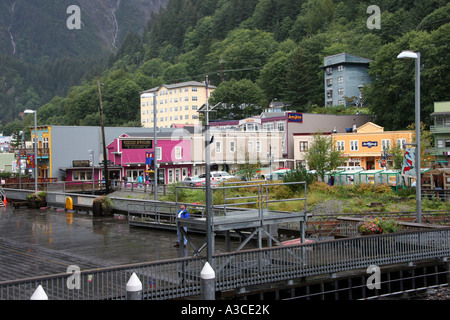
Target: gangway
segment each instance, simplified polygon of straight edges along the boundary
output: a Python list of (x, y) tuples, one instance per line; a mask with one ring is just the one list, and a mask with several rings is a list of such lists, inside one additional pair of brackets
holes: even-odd
[[(230, 240), (230, 232), (241, 234), (244, 239), (235, 251), (239, 251), (252, 239), (257, 238), (258, 248), (263, 248), (263, 239), (267, 239), (268, 247), (272, 246), (272, 241), (280, 245), (282, 245), (274, 235), (278, 227), (282, 223), (300, 223), (300, 229), (299, 235), (303, 243), (305, 239), (305, 224), (307, 220), (306, 183), (302, 182), (280, 183), (269, 183), (266, 181), (259, 181), (255, 185), (248, 182), (226, 182), (221, 186), (211, 189), (211, 199), (214, 199), (213, 192), (223, 192), (223, 203), (214, 205), (214, 200), (212, 200), (210, 226), (205, 225), (207, 221), (206, 216), (198, 217), (192, 217), (188, 219), (181, 218), (177, 219), (177, 228), (178, 232), (185, 236), (189, 244), (197, 254), (205, 248), (206, 248), (208, 239), (199, 246), (195, 246), (189, 237), (189, 229), (202, 230), (206, 233), (208, 226), (211, 231), (210, 245), (214, 254), (214, 242), (215, 235), (219, 233), (225, 235), (228, 251)], [(304, 190), (304, 197), (284, 199), (270, 199), (269, 188), (281, 185), (290, 185), (299, 184)], [(303, 210), (296, 212), (289, 212), (271, 209), (269, 205), (279, 202), (285, 202), (287, 201), (300, 201), (304, 202)], [(242, 197), (231, 196), (228, 191), (238, 188), (257, 188), (257, 192), (253, 195)], [(178, 203), (177, 188), (191, 188), (193, 187), (176, 186), (176, 201)], [(184, 232), (187, 227), (188, 233)]]

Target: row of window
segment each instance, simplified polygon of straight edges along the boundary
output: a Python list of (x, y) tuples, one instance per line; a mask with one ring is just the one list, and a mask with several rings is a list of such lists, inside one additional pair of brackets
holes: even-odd
[[(253, 142), (255, 141), (248, 141), (247, 148), (248, 146), (247, 152), (252, 152), (256, 151), (257, 152), (261, 152), (261, 142), (259, 141)], [(216, 141), (215, 146), (215, 152), (217, 153), (221, 153), (222, 151), (222, 141)], [(229, 152), (235, 152), (236, 150), (236, 142), (234, 141), (230, 141), (229, 144)]]
[[(285, 123), (283, 120), (282, 122), (278, 122), (274, 123), (275, 122), (270, 123), (266, 123), (262, 124), (262, 131), (274, 131), (284, 132), (285, 130)], [(259, 131), (260, 129), (260, 125), (256, 123), (247, 123), (245, 124), (244, 125), (244, 131)], [(276, 126), (276, 130), (275, 131), (275, 126)]]
[[(189, 87), (185, 87), (183, 88), (178, 88), (166, 90), (160, 91), (159, 94), (160, 96), (165, 95), (173, 94), (185, 92), (189, 92)], [(191, 91), (193, 92), (197, 92), (198, 90), (198, 88), (196, 87), (191, 87)]]
[[(327, 67), (326, 70), (326, 74), (328, 75), (332, 74), (333, 70), (333, 67)], [(337, 67), (337, 71), (340, 72), (344, 70), (344, 66), (342, 65), (338, 65)]]
[[(159, 102), (160, 105), (165, 104), (182, 102), (183, 100), (182, 98), (173, 98), (169, 99), (161, 99)], [(142, 106), (149, 106), (153, 105), (153, 100), (149, 101), (151, 102), (147, 101), (142, 102)], [(198, 97), (196, 96), (192, 96), (191, 99), (191, 101), (198, 101)], [(187, 95), (184, 99), (184, 102), (185, 101), (189, 101), (189, 97)]]
[(450, 148), (450, 139), (437, 139), (437, 147), (440, 148)]
[[(156, 113), (161, 113), (176, 112), (183, 111), (183, 107), (181, 105), (180, 107), (176, 106), (178, 107), (162, 108), (161, 108), (158, 110), (157, 108)], [(198, 110), (198, 106), (196, 105), (190, 106), (192, 107), (186, 106), (184, 107), (184, 111), (188, 111), (191, 110), (195, 111)], [(152, 110), (146, 109), (148, 110), (143, 110), (142, 113), (143, 115), (151, 113), (150, 114), (154, 113), (153, 112), (153, 110)]]
[[(192, 115), (185, 115), (165, 117), (161, 117), (157, 120), (161, 122), (169, 121), (188, 120), (190, 119), (197, 120), (199, 116), (196, 114)], [(142, 123), (147, 123), (154, 122), (154, 118), (152, 117), (151, 119), (147, 118), (148, 119), (142, 119)]]

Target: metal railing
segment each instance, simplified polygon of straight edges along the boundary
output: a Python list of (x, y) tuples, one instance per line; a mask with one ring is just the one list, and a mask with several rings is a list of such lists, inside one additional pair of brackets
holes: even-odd
[[(328, 274), (364, 268), (374, 264), (379, 266), (413, 262), (419, 260), (441, 259), (450, 257), (450, 228), (442, 229), (379, 235), (310, 243), (298, 245), (274, 247), (213, 255), (212, 265), (216, 273), (216, 291), (231, 290), (250, 286), (323, 274)], [(80, 271), (79, 276), (79, 289), (69, 289), (68, 281), (72, 281), (75, 274), (69, 273), (11, 281), (0, 282), (0, 300), (29, 299), (40, 284), (51, 300), (70, 300), (74, 299), (87, 300), (126, 299), (126, 283), (134, 272), (143, 283), (143, 299), (176, 299), (200, 294), (200, 272), (205, 263), (205, 257), (198, 258), (185, 258)]]

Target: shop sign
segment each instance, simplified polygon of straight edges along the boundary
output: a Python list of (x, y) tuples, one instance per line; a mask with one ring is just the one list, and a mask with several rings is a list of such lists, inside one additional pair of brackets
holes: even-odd
[(376, 141), (365, 141), (367, 142), (362, 142), (362, 146), (365, 147), (371, 148), (374, 147), (378, 146), (378, 142)]
[(73, 168), (88, 167), (90, 166), (89, 160), (73, 160), (72, 163)]
[(303, 121), (303, 117), (302, 113), (288, 113), (288, 122), (301, 122)]
[(141, 139), (139, 140), (122, 140), (122, 148), (125, 149), (149, 149), (153, 148), (152, 144), (153, 140), (149, 140)]

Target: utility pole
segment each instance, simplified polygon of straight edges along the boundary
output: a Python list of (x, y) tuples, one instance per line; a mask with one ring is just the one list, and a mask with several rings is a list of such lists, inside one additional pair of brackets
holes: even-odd
[[(210, 163), (210, 148), (211, 142), (209, 128), (209, 114), (219, 103), (214, 106), (210, 108), (209, 106), (208, 95), (206, 101), (205, 109), (200, 108), (199, 112), (205, 113), (206, 122), (205, 125), (205, 142), (204, 140), (205, 148), (205, 170), (206, 178), (205, 182), (206, 196), (205, 194), (206, 202), (206, 223), (207, 245), (207, 261), (212, 267), (212, 251), (213, 245), (212, 228), (211, 224), (212, 220), (211, 191)], [(206, 76), (206, 85), (208, 88), (208, 76)]]
[(106, 194), (109, 194), (109, 182), (108, 171), (107, 158), (105, 140), (104, 124), (103, 117), (103, 110), (101, 94), (100, 83), (101, 82), (97, 81), (98, 91), (100, 106), (100, 120), (102, 135), (103, 155), (103, 160), (105, 176), (105, 188)]

